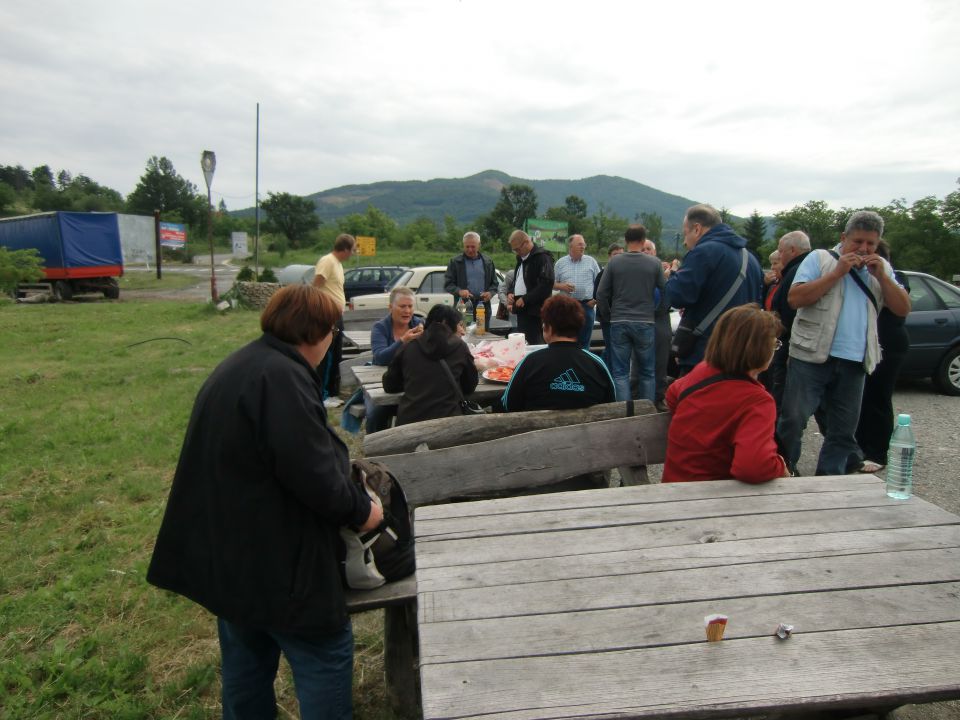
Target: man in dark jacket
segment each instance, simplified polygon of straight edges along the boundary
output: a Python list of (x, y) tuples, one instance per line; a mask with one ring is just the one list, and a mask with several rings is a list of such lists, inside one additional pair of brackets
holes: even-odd
[[(708, 205), (695, 205), (688, 209), (682, 223), (684, 243), (688, 250), (682, 266), (664, 272), (668, 276), (665, 291), (669, 306), (683, 310), (682, 325), (695, 329), (711, 312), (724, 297), (737, 279), (742, 265), (742, 252), (747, 242), (721, 220), (720, 212)], [(763, 273), (757, 259), (748, 252), (747, 265), (744, 279), (734, 294), (697, 339), (691, 353), (678, 359), (681, 374), (685, 374), (703, 359), (707, 342), (717, 319), (726, 309), (748, 303), (761, 301)]]
[(281, 650), (291, 664), (302, 717), (350, 717), (353, 643), (340, 574), (342, 548), (338, 530), (342, 524), (370, 530), (382, 520), (382, 511), (349, 480), (349, 450), (327, 424), (321, 379), (315, 371), (330, 346), (341, 311), (337, 303), (314, 286), (291, 284), (274, 295), (261, 317), (262, 337), (224, 359), (203, 385), (195, 402), (147, 576), (148, 582), (192, 599), (217, 616), (222, 660), (223, 709), (225, 718), (275, 716), (273, 683)]
[(777, 413), (779, 418), (785, 380), (792, 325), (797, 311), (789, 305), (787, 298), (798, 268), (811, 249), (809, 237), (803, 231), (793, 231), (787, 233), (780, 238), (778, 246), (782, 268), (780, 281), (771, 301), (770, 310), (778, 314), (784, 329), (780, 337), (781, 346), (775, 353), (768, 370), (770, 381), (770, 391), (776, 403)]
[(480, 235), (473, 231), (469, 231), (463, 237), (463, 253), (450, 260), (445, 273), (445, 290), (453, 295), (455, 305), (462, 299), (473, 308), (474, 319), (476, 323), (476, 308), (482, 302), (485, 308), (485, 330), (489, 329), (491, 318), (491, 298), (497, 291), (499, 283), (493, 261), (480, 253)]
[(517, 317), (518, 329), (524, 333), (527, 343), (532, 345), (543, 344), (543, 339), (540, 316), (542, 305), (552, 294), (554, 279), (553, 259), (549, 252), (540, 247), (536, 247), (528, 234), (520, 230), (514, 230), (509, 239), (510, 247), (517, 256), (514, 292), (508, 294), (508, 301)]

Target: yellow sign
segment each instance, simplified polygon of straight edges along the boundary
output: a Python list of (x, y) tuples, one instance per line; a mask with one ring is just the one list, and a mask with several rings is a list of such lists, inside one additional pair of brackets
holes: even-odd
[(356, 238), (359, 255), (364, 256), (376, 256), (376, 238), (367, 236), (357, 236)]

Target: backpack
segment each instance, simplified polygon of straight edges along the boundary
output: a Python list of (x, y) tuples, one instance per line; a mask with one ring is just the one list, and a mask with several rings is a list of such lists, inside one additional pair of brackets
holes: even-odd
[(414, 549), (408, 505), (399, 483), (383, 464), (363, 460), (351, 460), (351, 482), (355, 483), (383, 508), (383, 522), (376, 528), (362, 534), (352, 527), (340, 527), (340, 535), (346, 547), (346, 556), (342, 565), (345, 584), (352, 589), (371, 589), (412, 574), (415, 570)]

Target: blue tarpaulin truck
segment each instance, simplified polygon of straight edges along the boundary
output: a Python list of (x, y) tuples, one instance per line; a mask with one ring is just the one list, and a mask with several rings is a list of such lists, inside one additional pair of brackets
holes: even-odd
[[(58, 211), (27, 216), (0, 219), (0, 246), (11, 250), (36, 249), (43, 259), (45, 282), (32, 286), (34, 290), (45, 287), (56, 299), (68, 300), (78, 293), (102, 292), (105, 297), (113, 299), (120, 297), (118, 279), (124, 272), (117, 213), (85, 213)], [(17, 288), (19, 293), (27, 288)]]

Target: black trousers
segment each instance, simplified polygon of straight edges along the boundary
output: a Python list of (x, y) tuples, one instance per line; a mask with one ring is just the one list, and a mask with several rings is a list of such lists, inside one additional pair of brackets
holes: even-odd
[(890, 438), (893, 431), (894, 415), (892, 401), (892, 396), (895, 384), (906, 356), (906, 352), (886, 352), (872, 374), (868, 375), (865, 380), (860, 416), (855, 436), (864, 458), (882, 465), (886, 464)]
[(517, 314), (517, 326), (519, 331), (524, 333), (528, 345), (538, 345), (543, 344), (542, 327), (542, 322), (539, 315), (533, 315), (526, 313)]

